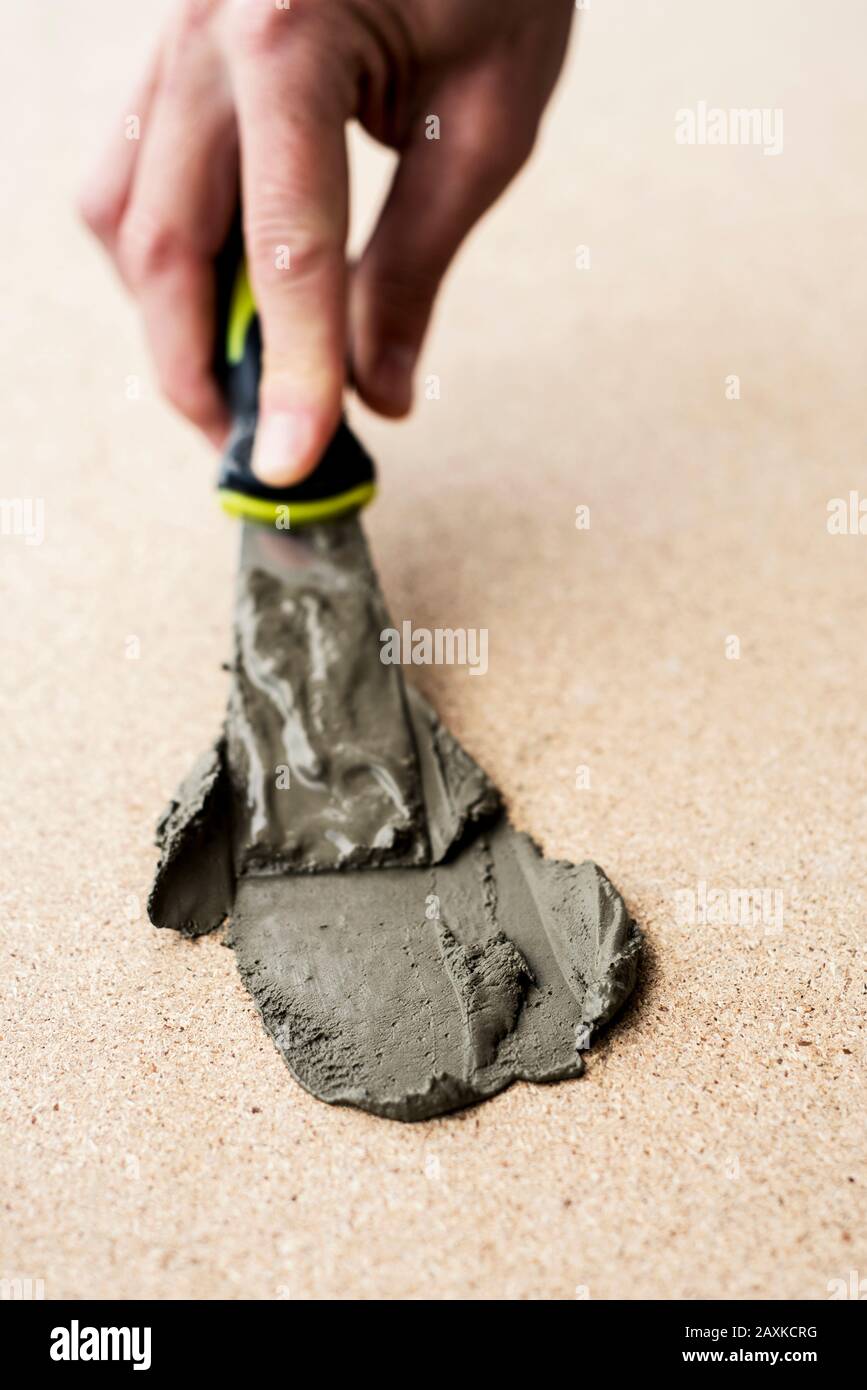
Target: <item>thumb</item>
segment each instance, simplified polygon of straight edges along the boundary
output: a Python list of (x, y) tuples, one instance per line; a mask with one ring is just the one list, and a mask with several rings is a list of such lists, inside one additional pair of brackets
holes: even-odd
[(240, 133), (245, 240), (249, 273), (261, 320), (263, 347), (260, 412), (252, 466), (259, 479), (273, 486), (289, 486), (313, 471), (339, 422), (344, 380), (346, 298), (345, 244), (348, 212), (347, 169), (344, 126), (348, 115), (346, 77), (335, 49), (324, 52), (293, 24), (292, 10), (245, 6), (231, 59)]

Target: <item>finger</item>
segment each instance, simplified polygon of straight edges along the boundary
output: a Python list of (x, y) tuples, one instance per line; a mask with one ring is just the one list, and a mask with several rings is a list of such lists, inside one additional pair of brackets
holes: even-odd
[(161, 59), (161, 48), (152, 57), (147, 71), (123, 114), (122, 119), (118, 119), (100, 156), (86, 179), (78, 200), (79, 213), (85, 223), (113, 257), (116, 253), (117, 237), (127, 205), (137, 162), (153, 105), (158, 82)]
[(237, 200), (237, 143), (229, 88), (212, 37), (199, 26), (180, 34), (166, 58), (165, 78), (159, 89), (119, 239), (119, 258), (141, 311), (160, 386), (172, 403), (220, 446), (229, 424), (228, 412), (212, 373), (216, 313), (215, 258), (226, 239)]
[(227, 405), (213, 375), (215, 316), (215, 290), (213, 264), (177, 256), (139, 286), (137, 292), (148, 342), (161, 391), (174, 407), (201, 430), (217, 449), (223, 448), (231, 423)]
[(244, 3), (237, 8), (231, 62), (240, 131), (245, 240), (251, 280), (262, 324), (263, 370), (260, 391), (260, 418), (253, 460), (254, 472), (271, 486), (295, 483), (313, 470), (339, 421), (344, 379), (346, 292), (345, 244), (348, 212), (347, 163), (344, 126), (353, 106), (349, 69), (339, 56), (339, 37), (332, 31), (322, 32), (299, 11)]
[(354, 382), (365, 401), (380, 413), (400, 417), (411, 407), (412, 375), (441, 280), (465, 236), (515, 174), (531, 149), (532, 135), (518, 137), (504, 125), (503, 114), (508, 105), (497, 105), (485, 119), (491, 103), (479, 99), (443, 107), (438, 139), (426, 139), (426, 126), (415, 135), (401, 159), (380, 218), (353, 276), (350, 310), (350, 353)]

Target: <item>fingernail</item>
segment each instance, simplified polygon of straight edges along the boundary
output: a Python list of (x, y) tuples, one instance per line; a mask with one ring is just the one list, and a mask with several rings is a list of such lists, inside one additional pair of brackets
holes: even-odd
[(309, 453), (313, 439), (313, 425), (311, 417), (305, 412), (268, 411), (260, 419), (257, 426), (252, 462), (252, 470), (261, 481), (271, 486), (285, 486), (306, 475), (310, 467)]
[(412, 377), (417, 353), (412, 348), (396, 344), (390, 344), (384, 348), (374, 363), (373, 380), (376, 393), (388, 400), (395, 409), (408, 410), (412, 399)]

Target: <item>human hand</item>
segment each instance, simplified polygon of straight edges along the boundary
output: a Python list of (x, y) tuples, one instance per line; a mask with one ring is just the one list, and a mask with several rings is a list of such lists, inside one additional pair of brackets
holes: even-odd
[[(346, 372), (368, 405), (387, 416), (401, 416), (410, 409), (413, 369), (441, 279), (465, 235), (527, 159), (564, 53), (574, 0), (183, 0), (130, 109), (140, 121), (140, 138), (130, 139), (119, 129), (81, 199), (82, 215), (109, 252), (140, 307), (161, 387), (172, 402), (219, 446), (230, 422), (212, 371), (215, 312), (214, 260), (229, 233), (241, 186), (247, 262), (262, 326), (263, 368), (254, 470), (263, 481), (282, 487), (311, 473), (338, 423)], [(371, 240), (351, 273), (347, 267), (348, 177), (344, 126), (353, 117), (401, 158)]]

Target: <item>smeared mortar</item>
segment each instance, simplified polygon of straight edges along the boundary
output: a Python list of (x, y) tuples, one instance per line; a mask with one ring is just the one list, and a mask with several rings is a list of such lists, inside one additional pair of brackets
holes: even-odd
[(380, 661), (380, 634), (390, 623), (358, 522), (313, 529), (311, 563), (295, 568), (241, 570), (232, 679), (225, 731), (189, 774), (157, 827), (161, 855), (149, 903), (151, 921), (193, 937), (229, 921), (228, 936), (244, 980), (293, 1075), (317, 1097), (397, 1119), (423, 1119), (489, 1097), (517, 1080), (552, 1081), (580, 1075), (589, 1039), (620, 1007), (634, 985), (642, 936), (599, 866), (548, 860), (508, 823), (495, 787), (396, 668)]

